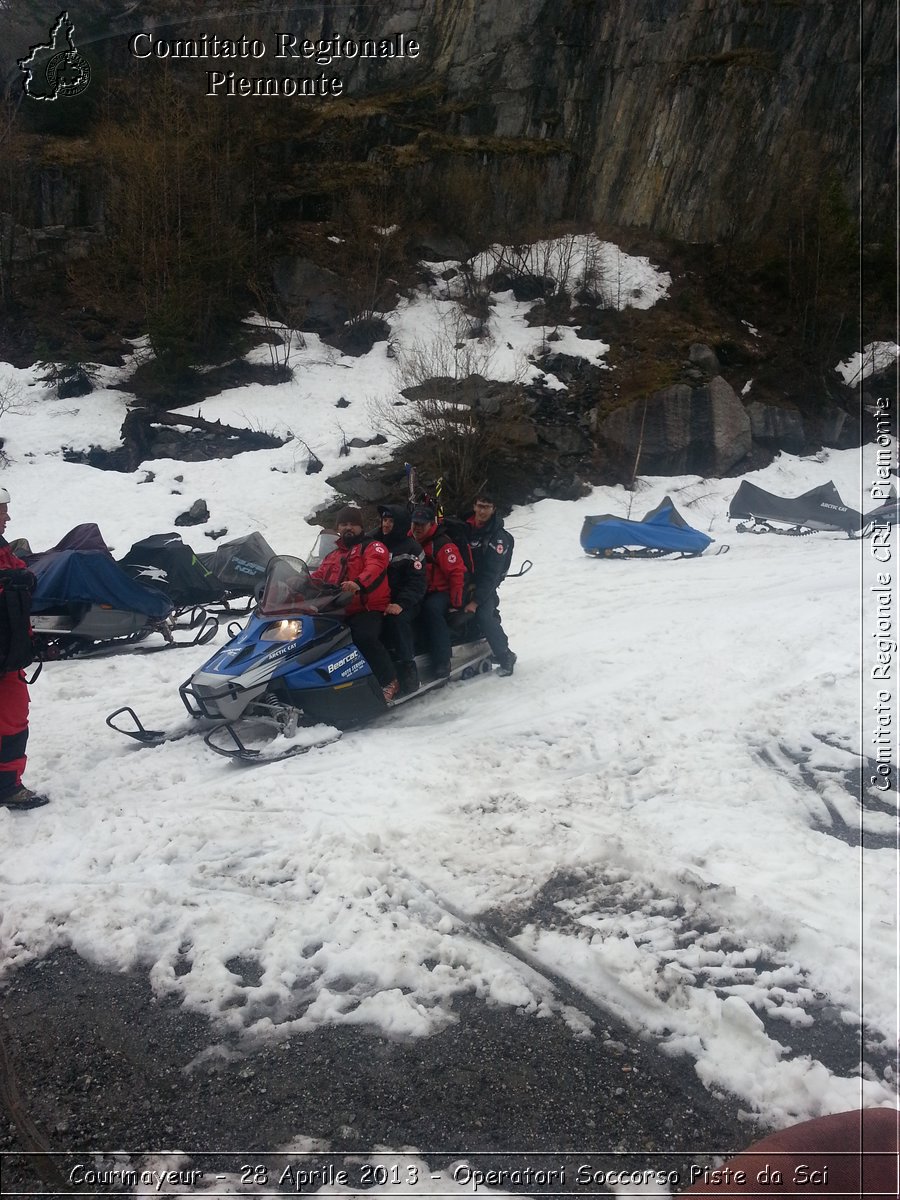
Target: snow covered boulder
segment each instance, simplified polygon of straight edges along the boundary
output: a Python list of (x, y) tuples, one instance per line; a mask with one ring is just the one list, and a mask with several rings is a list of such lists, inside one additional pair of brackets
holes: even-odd
[(748, 455), (752, 444), (750, 418), (733, 389), (721, 376), (715, 376), (707, 385), (696, 387), (678, 384), (653, 393), (646, 401), (639, 399), (613, 412), (600, 426), (599, 433), (613, 456), (632, 470), (639, 453), (638, 471), (642, 474), (657, 475), (698, 474), (704, 476), (721, 476)]

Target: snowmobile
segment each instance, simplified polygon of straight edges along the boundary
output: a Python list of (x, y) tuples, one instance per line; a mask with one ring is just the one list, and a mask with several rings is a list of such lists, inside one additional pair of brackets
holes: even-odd
[(859, 532), (849, 536), (861, 538), (872, 536), (878, 541), (884, 541), (885, 531), (900, 524), (900, 500), (895, 489), (891, 486), (889, 496), (862, 517)]
[[(671, 498), (667, 496), (638, 522), (610, 514), (585, 517), (580, 536), (581, 547), (589, 556), (606, 559), (617, 558), (659, 558), (671, 555), (683, 557), (699, 557), (715, 541), (710, 536), (691, 527), (676, 509)], [(721, 545), (715, 550), (716, 555), (727, 551), (729, 546)]]
[[(91, 552), (67, 552), (68, 561), (60, 564), (68, 573), (67, 590), (59, 592), (39, 575), (31, 617), (34, 644), (39, 658), (44, 661), (120, 653), (155, 634), (162, 635), (162, 644), (140, 648), (142, 653), (207, 644), (218, 631), (218, 619), (209, 615), (204, 616), (189, 639), (176, 639), (171, 603), (155, 589), (135, 587), (134, 581), (119, 572), (133, 589), (125, 596), (120, 588), (109, 588), (110, 574), (108, 565), (99, 568), (96, 554)], [(87, 588), (78, 588), (74, 579), (90, 580)]]
[[(420, 690), (387, 702), (369, 664), (353, 642), (350, 628), (341, 615), (350, 595), (312, 578), (306, 561), (293, 556), (276, 556), (270, 561), (258, 605), (242, 629), (229, 626), (230, 640), (180, 686), (179, 693), (191, 720), (170, 732), (146, 729), (133, 709), (124, 705), (105, 719), (110, 728), (149, 746), (201, 731), (210, 750), (242, 762), (278, 761), (337, 740), (345, 732), (448, 682), (433, 675), (427, 654), (417, 654)], [(478, 631), (476, 623), (457, 612), (451, 625), (452, 658), (449, 680), (466, 679), (492, 671), (491, 650)]]
[(772, 533), (795, 536), (805, 536), (822, 531), (846, 532), (850, 537), (860, 527), (863, 520), (859, 513), (845, 505), (832, 480), (818, 486), (798, 497), (788, 498), (769, 493), (744, 479), (733, 497), (729, 509), (729, 520), (738, 520), (736, 532), (761, 534)]
[(207, 616), (207, 606), (224, 604), (225, 589), (176, 531), (149, 536), (133, 544), (127, 555), (118, 560), (118, 564), (131, 578), (160, 590), (169, 597), (175, 607), (173, 617), (177, 622), (176, 628), (194, 628), (202, 624)]
[(113, 559), (95, 524), (75, 527), (54, 549), (28, 557), (27, 564), (37, 580), (31, 602), (31, 621), (36, 652), (42, 661), (117, 653), (157, 632), (163, 639), (163, 645), (141, 648), (143, 652), (208, 643), (218, 630), (217, 620), (204, 614), (195, 633), (189, 640), (175, 640), (172, 601), (165, 594), (130, 577)]
[(267, 565), (275, 553), (261, 533), (257, 531), (220, 544), (214, 551), (197, 555), (199, 566), (211, 573), (212, 579), (221, 592), (215, 603), (223, 612), (233, 615), (246, 615), (253, 608), (264, 582)]

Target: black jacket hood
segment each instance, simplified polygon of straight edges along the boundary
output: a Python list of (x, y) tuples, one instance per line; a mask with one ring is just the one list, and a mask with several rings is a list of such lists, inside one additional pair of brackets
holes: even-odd
[(381, 505), (379, 509), (379, 516), (388, 515), (394, 519), (394, 526), (390, 534), (385, 535), (380, 532), (380, 525), (375, 534), (389, 549), (393, 549), (401, 545), (409, 537), (410, 515), (406, 505)]

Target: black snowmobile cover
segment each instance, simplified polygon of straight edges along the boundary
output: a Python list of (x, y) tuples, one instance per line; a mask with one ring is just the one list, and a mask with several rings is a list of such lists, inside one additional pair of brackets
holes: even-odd
[(889, 496), (878, 505), (867, 513), (862, 519), (865, 526), (873, 522), (883, 526), (900, 524), (900, 501), (895, 490), (892, 485)]
[(610, 514), (586, 517), (583, 524), (580, 539), (584, 552), (613, 551), (630, 547), (639, 547), (666, 553), (681, 553), (685, 555), (700, 555), (714, 539), (690, 526), (678, 512), (670, 497), (667, 496), (638, 522)]
[(276, 554), (260, 533), (256, 531), (245, 536), (219, 545), (213, 553), (199, 556), (202, 565), (210, 570), (229, 595), (253, 595), (257, 585), (264, 580), (267, 564)]
[(769, 493), (744, 480), (730, 503), (729, 514), (730, 519), (753, 519), (771, 521), (818, 530), (839, 530), (847, 532), (858, 530), (862, 522), (861, 514), (845, 506), (832, 480), (795, 498), (784, 498)]
[(134, 544), (118, 565), (132, 578), (160, 589), (180, 608), (222, 600), (224, 588), (207, 567), (203, 565), (190, 546), (185, 544), (179, 534), (174, 532), (150, 536)]

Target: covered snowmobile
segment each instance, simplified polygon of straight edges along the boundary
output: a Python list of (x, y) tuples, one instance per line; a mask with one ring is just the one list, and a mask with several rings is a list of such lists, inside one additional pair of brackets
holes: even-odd
[(127, 555), (119, 561), (119, 566), (132, 578), (156, 588), (165, 593), (179, 611), (198, 606), (217, 603), (224, 598), (225, 588), (176, 532), (151, 536), (133, 544)]
[(213, 553), (198, 555), (201, 565), (212, 573), (215, 580), (222, 589), (222, 597), (225, 602), (238, 598), (251, 598), (251, 603), (242, 608), (231, 610), (238, 612), (248, 612), (264, 580), (268, 563), (276, 555), (260, 532), (256, 531), (242, 537), (220, 544)]
[(585, 517), (580, 536), (581, 546), (588, 555), (601, 558), (661, 557), (676, 554), (682, 557), (696, 557), (704, 552), (714, 539), (690, 526), (678, 512), (668, 495), (638, 522), (610, 514)]
[[(368, 662), (353, 643), (350, 629), (341, 613), (349, 595), (311, 578), (306, 561), (279, 555), (270, 561), (258, 606), (243, 629), (180, 686), (180, 697), (194, 722), (170, 732), (146, 729), (132, 708), (122, 707), (106, 717), (108, 726), (145, 744), (158, 744), (203, 728), (207, 745), (220, 754), (242, 761), (276, 761), (338, 739), (343, 730), (357, 726), (446, 682), (433, 676), (427, 655), (417, 656), (421, 689), (387, 704)], [(469, 622), (466, 629), (451, 631), (452, 649), (450, 680), (491, 672), (490, 648)]]
[(882, 530), (900, 523), (900, 499), (892, 485), (888, 498), (880, 503), (862, 517), (862, 527), (858, 536), (864, 537), (875, 533), (876, 528)]
[(740, 485), (729, 506), (729, 519), (742, 521), (736, 527), (738, 532), (769, 533), (804, 535), (820, 531), (843, 531), (849, 535), (860, 528), (862, 521), (860, 514), (844, 504), (833, 482), (829, 481), (795, 498), (786, 498), (773, 495), (745, 480)]
[(118, 651), (157, 632), (163, 636), (165, 648), (177, 645), (192, 645), (208, 641), (216, 632), (217, 622), (205, 622), (189, 642), (176, 642), (172, 633), (173, 602), (162, 592), (133, 579), (116, 564), (96, 525), (88, 524), (75, 527), (51, 550), (29, 556), (27, 564), (37, 580), (31, 603), (34, 640), (40, 658), (47, 660)]

